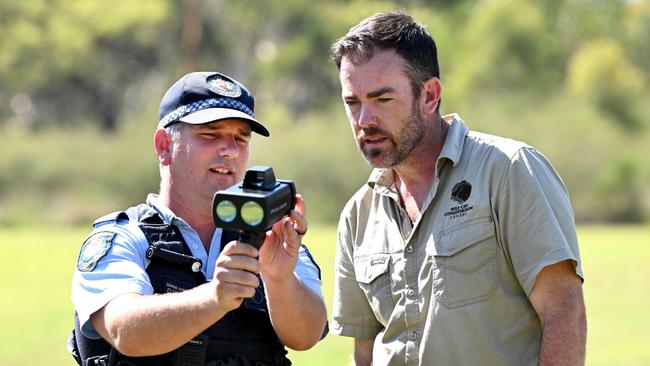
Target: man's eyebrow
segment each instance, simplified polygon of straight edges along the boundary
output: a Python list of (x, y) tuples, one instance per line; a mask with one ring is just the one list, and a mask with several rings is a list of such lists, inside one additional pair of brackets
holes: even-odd
[(387, 93), (391, 93), (395, 91), (395, 89), (389, 86), (387, 86), (368, 93), (365, 95), (369, 98), (375, 98)]
[[(375, 98), (387, 93), (391, 93), (395, 91), (395, 89), (389, 86), (386, 86), (370, 92), (366, 94), (367, 99), (368, 98)], [(343, 95), (343, 99), (346, 100), (355, 100), (357, 99), (356, 95)]]

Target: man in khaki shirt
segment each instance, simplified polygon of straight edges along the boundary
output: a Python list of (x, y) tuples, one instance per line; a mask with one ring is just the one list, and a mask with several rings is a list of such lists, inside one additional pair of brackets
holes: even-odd
[(339, 69), (343, 101), (357, 144), (365, 159), (375, 168), (366, 184), (348, 202), (340, 217), (337, 243), (335, 292), (332, 333), (355, 338), (354, 365), (579, 365), (584, 363), (586, 331), (585, 310), (581, 286), (583, 277), (572, 210), (564, 184), (543, 155), (525, 143), (469, 131), (459, 115), (439, 115), (441, 88), (435, 42), (422, 26), (404, 13), (381, 13), (364, 20), (331, 47), (332, 59)]

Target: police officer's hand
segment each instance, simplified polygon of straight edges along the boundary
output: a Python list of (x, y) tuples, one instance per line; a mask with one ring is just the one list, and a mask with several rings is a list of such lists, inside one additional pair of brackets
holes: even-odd
[(278, 221), (267, 234), (264, 243), (259, 249), (260, 271), (263, 277), (269, 276), (276, 280), (281, 280), (289, 278), (293, 273), (298, 256), (302, 238), (306, 233), (308, 225), (305, 215), (305, 205), (303, 197), (299, 193), (296, 197), (296, 204), (288, 216)]
[(242, 242), (232, 241), (224, 247), (216, 262), (213, 281), (216, 287), (216, 295), (219, 306), (226, 312), (238, 308), (242, 302), (244, 298), (252, 297), (255, 293), (255, 289), (259, 286), (259, 280), (256, 275), (260, 269), (260, 264), (257, 258), (258, 254), (258, 250), (251, 245)]

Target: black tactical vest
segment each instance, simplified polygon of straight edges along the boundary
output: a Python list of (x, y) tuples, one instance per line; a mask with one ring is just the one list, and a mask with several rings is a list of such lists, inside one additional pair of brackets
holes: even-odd
[[(81, 331), (77, 315), (75, 312), (75, 325), (68, 340), (68, 349), (80, 366), (192, 366), (196, 365), (217, 366), (240, 366), (292, 365), (286, 357), (286, 351), (280, 342), (271, 324), (265, 299), (263, 285), (261, 281), (254, 297), (245, 300), (239, 308), (229, 312), (225, 316), (189, 342), (173, 352), (157, 356), (133, 358), (122, 355), (102, 338), (96, 340), (85, 337)], [(193, 257), (178, 228), (164, 223), (155, 210), (144, 203), (117, 214), (116, 219), (136, 220), (149, 243), (147, 255), (151, 262), (146, 270), (149, 276), (155, 293), (178, 292), (193, 288), (207, 281), (200, 271), (200, 261)], [(221, 240), (222, 249), (229, 241), (238, 239), (238, 232), (224, 230)]]

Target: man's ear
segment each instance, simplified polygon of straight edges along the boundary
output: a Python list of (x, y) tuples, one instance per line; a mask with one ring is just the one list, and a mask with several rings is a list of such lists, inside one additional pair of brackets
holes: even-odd
[(154, 145), (158, 158), (160, 165), (166, 166), (170, 164), (171, 160), (171, 146), (168, 135), (166, 129), (160, 128), (155, 131), (154, 138)]
[(442, 90), (442, 85), (439, 78), (433, 77), (423, 83), (423, 89), (424, 97), (422, 102), (423, 114), (431, 116), (435, 114), (440, 101)]

